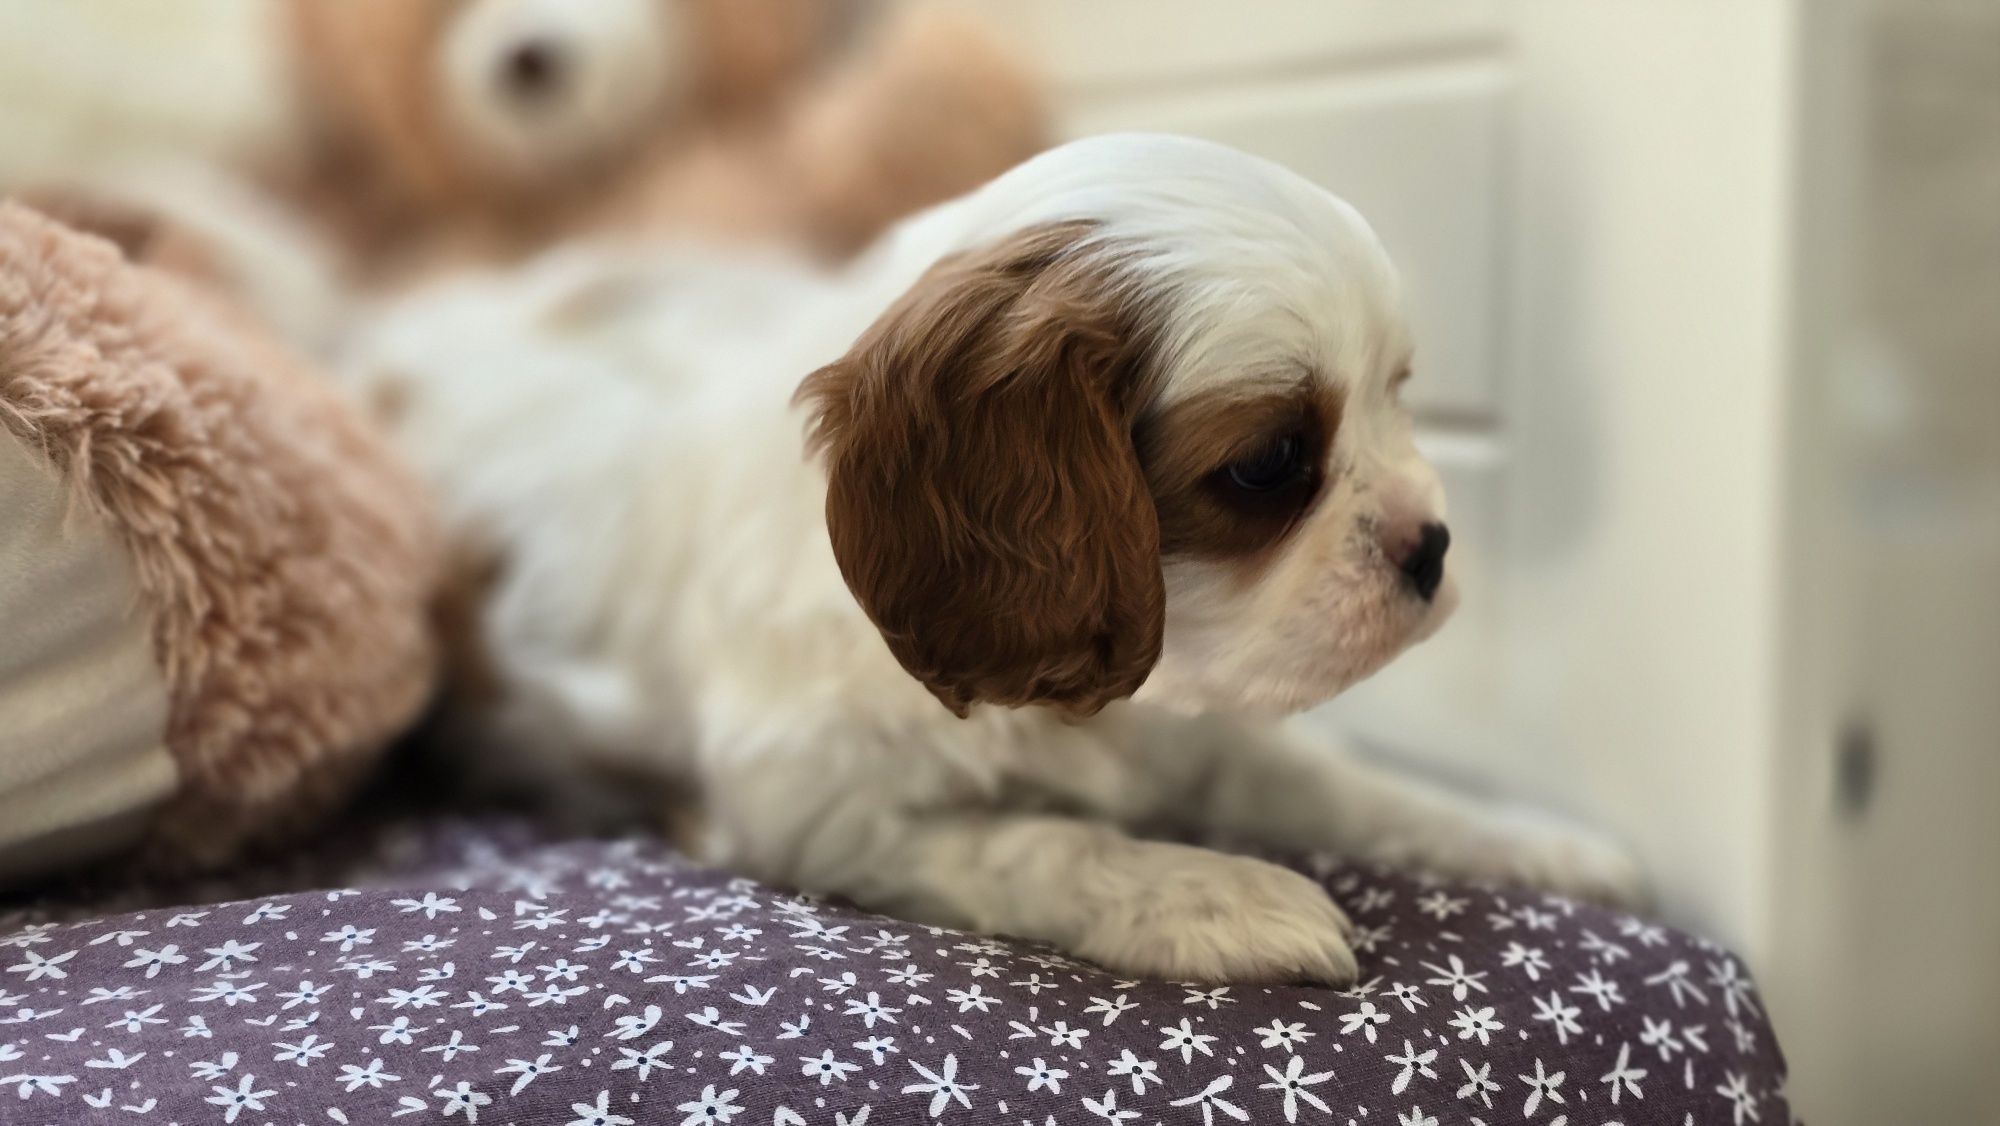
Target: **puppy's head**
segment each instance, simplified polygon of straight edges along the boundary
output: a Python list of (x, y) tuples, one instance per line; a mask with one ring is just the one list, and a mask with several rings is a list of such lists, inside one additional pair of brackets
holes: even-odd
[(1438, 480), (1415, 450), (1399, 392), (1412, 363), (1393, 270), (1364, 221), (1341, 201), (1279, 167), (1218, 146), (1165, 137), (1113, 137), (1075, 143), (1025, 164), (980, 192), (899, 232), (900, 247), (940, 242), (961, 248), (936, 263), (836, 362), (814, 373), (800, 389), (828, 475), (827, 523), (846, 582), (905, 667), (955, 712), (978, 702), (1051, 705), (1082, 715), (1135, 692), (1181, 708), (1296, 709), (1328, 698), (1438, 627), (1455, 602)]

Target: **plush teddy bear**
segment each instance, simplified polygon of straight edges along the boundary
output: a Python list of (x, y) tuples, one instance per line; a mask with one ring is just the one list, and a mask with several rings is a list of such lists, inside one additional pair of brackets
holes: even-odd
[(932, 4), (902, 5), (875, 20), (857, 0), (594, 0), (294, 0), (293, 14), (306, 144), (280, 186), (347, 246), (364, 282), (450, 266), (504, 262), (578, 234), (678, 231), (779, 241), (839, 255), (864, 245), (892, 219), (977, 185), (1043, 147), (1047, 120), (1033, 82), (967, 13)]
[(180, 275), (204, 272), (199, 243), (150, 227), (146, 219), (98, 212), (86, 218), (139, 256), (156, 255), (180, 274), (132, 263), (112, 241), (76, 231), (20, 204), (0, 202), (0, 880), (124, 852), (153, 867), (205, 866), (297, 830), (333, 807), (430, 698), (439, 662), (427, 608), (439, 568), (439, 536), (422, 487), (360, 416), (250, 315)]

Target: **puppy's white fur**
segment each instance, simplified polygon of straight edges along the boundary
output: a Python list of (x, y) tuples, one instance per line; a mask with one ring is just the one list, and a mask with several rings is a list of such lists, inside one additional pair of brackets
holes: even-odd
[[(762, 878), (847, 897), (909, 918), (1043, 939), (1123, 972), (1199, 980), (1353, 977), (1342, 913), (1311, 880), (1259, 860), (1140, 838), (1138, 830), (1223, 834), (1283, 849), (1334, 850), (1616, 899), (1633, 893), (1636, 878), (1621, 852), (1581, 835), (1505, 819), (1358, 763), (1248, 711), (1296, 708), (1328, 697), (1438, 626), (1453, 597), (1409, 598), (1367, 530), (1395, 511), (1440, 517), (1436, 477), (1416, 454), (1391, 382), (1410, 351), (1391, 267), (1361, 217), (1334, 197), (1278, 167), (1211, 144), (1129, 135), (1074, 143), (1029, 162), (975, 194), (909, 221), (846, 273), (825, 278), (786, 264), (709, 259), (692, 250), (574, 251), (519, 273), (466, 280), (382, 309), (350, 365), (367, 390), (393, 392), (404, 445), (436, 482), (459, 534), (498, 548), (505, 563), (483, 627), (509, 693), (495, 723), (543, 756), (585, 758), (695, 780), (705, 799), (711, 859)], [(1345, 404), (1325, 497), (1252, 583), (1215, 563), (1169, 561), (1164, 654), (1139, 695), (1078, 723), (1041, 708), (978, 707), (959, 720), (899, 666), (843, 581), (828, 541), (823, 470), (805, 454), (793, 392), (804, 375), (837, 358), (939, 259), (1038, 225), (1073, 219), (1125, 253), (1125, 277), (1161, 310), (1159, 401), (1301, 378), (1336, 380)]]

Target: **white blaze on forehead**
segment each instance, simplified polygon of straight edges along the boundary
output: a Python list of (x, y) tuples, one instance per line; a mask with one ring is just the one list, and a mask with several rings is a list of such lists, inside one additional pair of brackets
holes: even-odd
[(1150, 304), (1159, 325), (1163, 398), (1174, 400), (1223, 384), (1295, 382), (1308, 372), (1348, 378), (1384, 377), (1409, 349), (1396, 274), (1379, 241), (1360, 214), (1344, 201), (1280, 165), (1213, 143), (1166, 135), (1116, 134), (1074, 141), (1026, 162), (973, 195), (921, 221), (907, 234), (934, 239), (942, 226), (950, 243), (968, 247), (1038, 224), (1084, 219), (1131, 264), (1136, 298)]

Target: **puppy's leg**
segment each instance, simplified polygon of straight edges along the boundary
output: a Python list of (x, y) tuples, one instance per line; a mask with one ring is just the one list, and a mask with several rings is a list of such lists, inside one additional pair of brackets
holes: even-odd
[(1356, 963), (1347, 942), (1348, 920), (1316, 883), (1281, 866), (1192, 846), (1137, 840), (1111, 825), (1056, 816), (985, 814), (909, 821), (895, 826), (867, 872), (845, 881), (849, 894), (900, 914), (1046, 941), (1122, 974), (1204, 982), (1318, 981), (1344, 985), (1356, 976)]
[[(938, 769), (941, 762), (900, 753), (878, 761), (849, 736), (845, 753), (827, 753), (833, 738), (805, 758), (737, 754), (720, 758), (727, 769), (709, 776), (710, 859), (766, 880), (836, 895), (902, 918), (1044, 941), (1124, 974), (1215, 982), (1315, 980), (1344, 984), (1356, 974), (1346, 918), (1315, 882), (1274, 864), (1185, 845), (1137, 840), (1110, 822), (995, 808), (956, 773)], [(1093, 741), (1077, 728), (1058, 733), (1088, 759)]]
[(1644, 900), (1643, 878), (1628, 851), (1600, 835), (1538, 816), (1484, 805), (1358, 759), (1330, 744), (1288, 727), (1211, 717), (1170, 721), (1164, 718), (1148, 730), (1149, 754), (1157, 749), (1184, 758), (1178, 774), (1195, 782), (1179, 809), (1162, 803), (1159, 813), (1183, 827), (1217, 832), (1273, 847), (1335, 852), (1461, 876), (1523, 883), (1612, 905), (1633, 906)]

